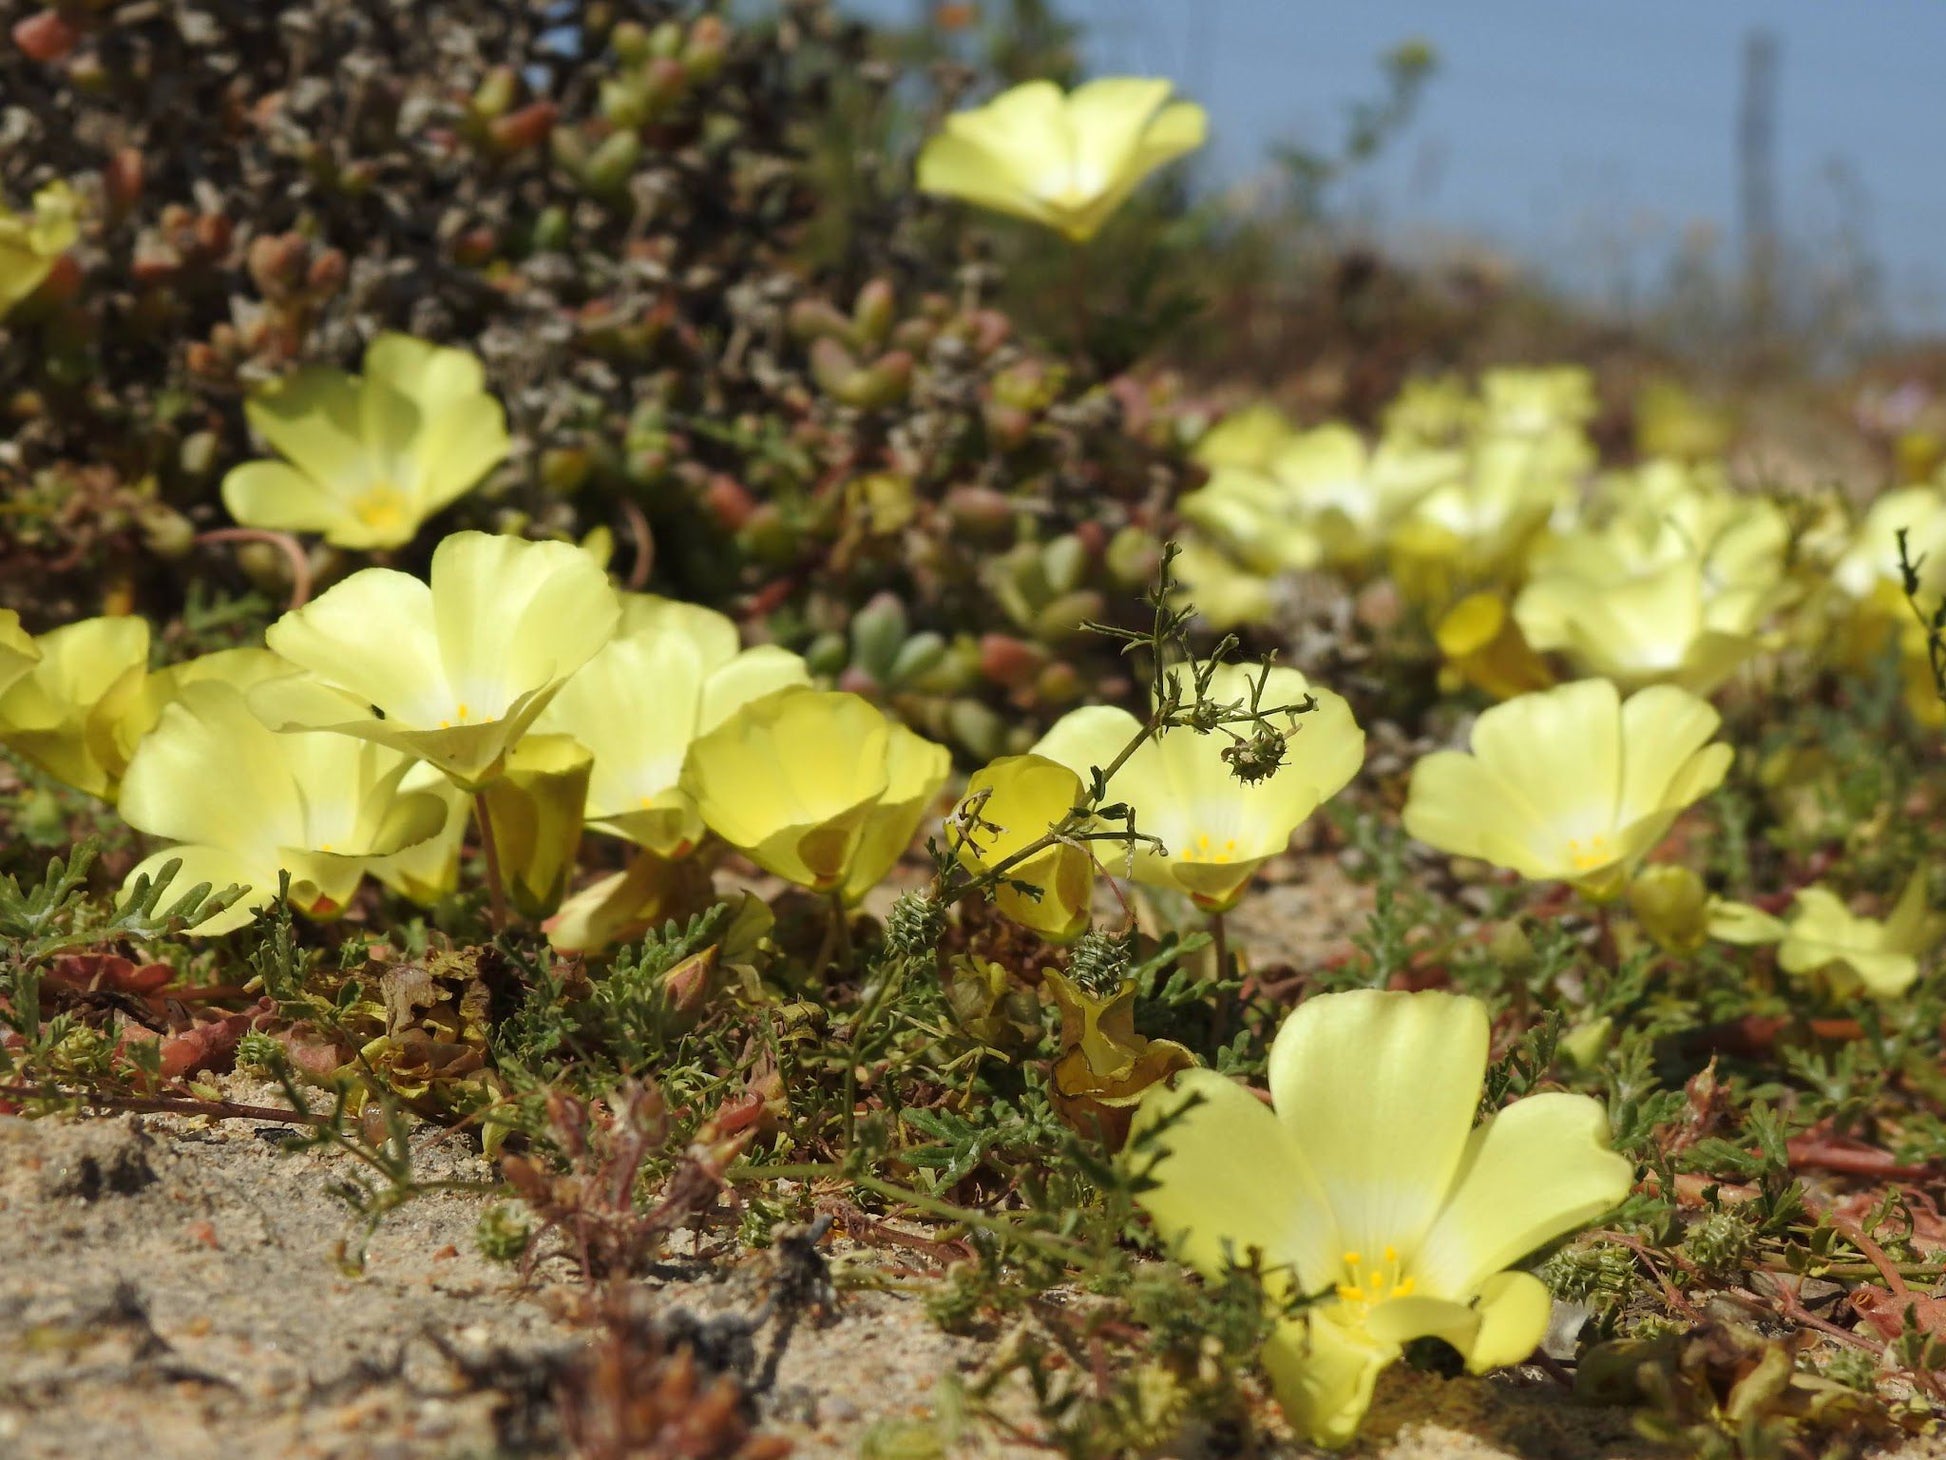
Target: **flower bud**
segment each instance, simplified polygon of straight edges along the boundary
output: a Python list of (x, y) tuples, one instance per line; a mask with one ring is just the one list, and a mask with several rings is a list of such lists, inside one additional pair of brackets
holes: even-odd
[(1698, 950), (1708, 941), (1708, 893), (1701, 877), (1688, 867), (1666, 863), (1646, 866), (1637, 873), (1627, 890), (1630, 907), (1640, 925), (1657, 946), (1672, 954), (1689, 954)]

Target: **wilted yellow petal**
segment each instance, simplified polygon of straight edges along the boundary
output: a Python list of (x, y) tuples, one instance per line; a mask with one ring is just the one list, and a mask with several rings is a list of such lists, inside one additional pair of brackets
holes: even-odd
[[(976, 874), (999, 865), (1048, 834), (1083, 798), (1083, 783), (1074, 771), (1042, 755), (1003, 756), (972, 775), (957, 815), (963, 818), (964, 834), (952, 833), (948, 843), (962, 864)], [(1008, 868), (992, 896), (1002, 914), (1058, 943), (1074, 938), (1088, 925), (1093, 877), (1093, 860), (1084, 846), (1058, 842)], [(1009, 884), (1024, 882), (1038, 891), (1038, 898)]]

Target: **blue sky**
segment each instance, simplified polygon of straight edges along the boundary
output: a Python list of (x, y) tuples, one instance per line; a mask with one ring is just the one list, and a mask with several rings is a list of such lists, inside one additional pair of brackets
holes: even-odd
[[(1813, 242), (1847, 226), (1863, 236), (1884, 267), (1886, 301), (1903, 327), (1946, 329), (1946, 4), (1939, 0), (1229, 0), (1068, 0), (1065, 12), (1087, 24), (1092, 69), (1169, 75), (1210, 109), (1216, 133), (1208, 174), (1217, 182), (1243, 181), (1261, 168), (1265, 145), (1277, 139), (1335, 141), (1347, 103), (1373, 94), (1378, 54), (1412, 36), (1431, 41), (1442, 61), (1412, 128), (1338, 200), (1380, 232), (1404, 241), (1456, 234), (1489, 240), (1569, 285), (1600, 296), (1653, 275), (1686, 229), (1712, 229), (1734, 244), (1737, 81), (1745, 35), (1764, 26), (1780, 41), (1775, 163), (1780, 217), (1788, 234)], [(863, 12), (909, 18), (916, 0), (851, 0)], [(1831, 184), (1831, 163), (1846, 167), (1856, 186), (1848, 192)]]

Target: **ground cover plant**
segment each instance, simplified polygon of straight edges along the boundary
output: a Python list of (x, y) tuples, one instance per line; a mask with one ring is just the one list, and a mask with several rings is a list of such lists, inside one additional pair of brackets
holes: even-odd
[[(497, 1165), (477, 1243), (519, 1282), (567, 1273), (588, 1342), (540, 1384), (560, 1441), (588, 1454), (768, 1455), (749, 1328), (701, 1333), (654, 1312), (644, 1279), (671, 1254), (777, 1262), (764, 1316), (813, 1321), (865, 1286), (911, 1294), (939, 1327), (992, 1340), (978, 1372), (944, 1380), (932, 1417), (883, 1416), (869, 1453), (924, 1455), (982, 1442), (1086, 1456), (1347, 1445), (1396, 1366), (1629, 1407), (1644, 1436), (1699, 1455), (1812, 1455), (1892, 1446), (1933, 1426), (1946, 1383), (1937, 743), (1946, 714), (1946, 474), (1914, 437), (1864, 492), (1776, 483), (1735, 453), (1735, 427), (1670, 379), (1623, 397), (1574, 362), (1445, 369), (1438, 341), (1339, 416), (1290, 412), (1203, 371), (1223, 303), (1184, 287), (1185, 263), (1254, 248), (1187, 202), (1170, 170), (1204, 141), (1202, 109), (1156, 78), (1078, 78), (1040, 7), (895, 42), (806, 2), (751, 20), (708, 7), (478, 4), (185, 4), (9, 6), (0, 66), (0, 482), (0, 1108), (36, 1118), (137, 1110), (269, 1123), (348, 1161), (344, 1270), (387, 1219), (441, 1184), (414, 1162), (415, 1128), (457, 1129)], [(1349, 945), (1244, 937), (1254, 903), (1332, 867), (1370, 901)], [(1367, 132), (1408, 110), (1415, 66), (1396, 60)]]

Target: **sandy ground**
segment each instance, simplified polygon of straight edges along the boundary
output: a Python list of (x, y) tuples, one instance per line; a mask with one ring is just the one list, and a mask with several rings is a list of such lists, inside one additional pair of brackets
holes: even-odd
[[(391, 1216), (372, 1241), (363, 1275), (344, 1272), (337, 1255), (354, 1224), (328, 1184), (348, 1171), (347, 1157), (280, 1151), (281, 1129), (234, 1122), (129, 1116), (76, 1122), (0, 1120), (0, 1455), (67, 1460), (96, 1456), (193, 1457), (422, 1457), (560, 1454), (565, 1446), (546, 1392), (577, 1340), (555, 1316), (570, 1289), (546, 1266), (529, 1282), (478, 1255), (473, 1228), (492, 1197), (467, 1192), (425, 1196)], [(764, 1429), (794, 1439), (798, 1455), (854, 1455), (873, 1423), (925, 1417), (941, 1375), (976, 1371), (985, 1346), (939, 1332), (908, 1295), (843, 1290), (829, 1322), (756, 1329), (754, 1353), (772, 1371), (756, 1402)], [(1577, 1408), (1540, 1375), (1450, 1380), (1398, 1370), (1388, 1376), (1357, 1452), (1397, 1460), (1446, 1456), (1608, 1460), (1653, 1454), (1622, 1412)], [(1337, 952), (1367, 895), (1330, 868), (1266, 888), (1242, 930), (1264, 961), (1300, 963)], [(762, 1313), (775, 1259), (762, 1253), (723, 1269), (675, 1261), (649, 1285), (662, 1314), (750, 1319)], [(427, 1128), (416, 1165), (422, 1176), (487, 1181), (493, 1173), (466, 1140)], [(1047, 1453), (987, 1443), (964, 1448), (967, 1454)]]

